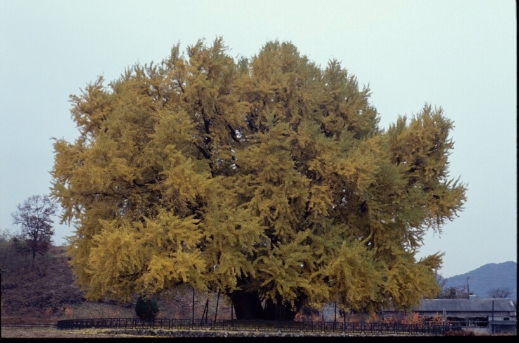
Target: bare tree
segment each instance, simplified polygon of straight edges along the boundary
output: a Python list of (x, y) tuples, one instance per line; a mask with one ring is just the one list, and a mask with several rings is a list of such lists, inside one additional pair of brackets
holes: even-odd
[(491, 298), (505, 298), (509, 297), (512, 293), (513, 292), (509, 289), (511, 288), (505, 288), (497, 287), (499, 288), (494, 288), (489, 290), (487, 293), (487, 295)]
[(52, 242), (52, 236), (54, 232), (52, 225), (53, 221), (51, 218), (56, 213), (57, 205), (47, 196), (34, 195), (25, 200), (22, 204), (17, 205), (18, 212), (12, 213), (13, 220), (13, 224), (21, 226), (21, 234), (20, 239), (16, 238), (13, 243), (18, 247), (31, 253), (33, 266), (36, 254), (44, 255), (48, 250)]
[(460, 285), (456, 287), (455, 288), (454, 286), (443, 288), (436, 298), (439, 299), (465, 299), (470, 297), (468, 296), (474, 294), (473, 292), (469, 292), (468, 290), (468, 286), (466, 285)]

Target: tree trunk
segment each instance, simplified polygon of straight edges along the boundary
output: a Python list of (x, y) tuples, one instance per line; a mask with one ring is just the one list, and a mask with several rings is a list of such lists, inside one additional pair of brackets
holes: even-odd
[(281, 298), (278, 294), (275, 301), (272, 299), (267, 299), (265, 302), (264, 319), (268, 320), (289, 321), (293, 321), (296, 315), (302, 307), (306, 296), (302, 293), (295, 301), (293, 306), (289, 303), (283, 303)]
[(241, 291), (235, 291), (230, 294), (234, 307), (237, 319), (240, 320), (263, 319), (263, 309), (257, 292), (248, 293)]
[(303, 305), (306, 296), (302, 295), (295, 301), (294, 308), (288, 303), (283, 304), (281, 297), (277, 296), (275, 301), (271, 299), (267, 299), (265, 302), (265, 309), (262, 305), (257, 292), (251, 292), (235, 291), (229, 295), (231, 297), (234, 307), (237, 320), (269, 320), (292, 321)]

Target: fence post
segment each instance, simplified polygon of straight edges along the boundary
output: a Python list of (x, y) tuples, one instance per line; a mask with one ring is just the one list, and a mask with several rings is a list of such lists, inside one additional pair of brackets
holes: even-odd
[(334, 302), (333, 305), (333, 332), (335, 332), (335, 325), (337, 325), (337, 303)]
[(194, 310), (195, 306), (194, 308), (195, 294), (194, 287), (192, 287), (192, 313), (191, 330), (194, 323), (195, 309)]
[(233, 310), (234, 306), (233, 302), (233, 298), (231, 296), (231, 327), (233, 324)]
[(218, 290), (216, 303), (215, 316), (214, 320), (216, 323), (218, 310), (219, 296), (220, 294)]

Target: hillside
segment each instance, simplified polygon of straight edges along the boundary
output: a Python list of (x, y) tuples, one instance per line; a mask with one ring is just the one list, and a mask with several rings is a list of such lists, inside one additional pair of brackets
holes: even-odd
[(78, 287), (73, 287), (73, 276), (70, 268), (67, 263), (67, 258), (64, 254), (64, 248), (53, 246), (47, 255), (37, 257), (33, 266), (30, 256), (16, 253), (4, 242), (0, 252), (0, 266), (3, 270), (1, 287), (2, 293), (2, 313), (14, 313), (25, 316), (39, 313), (56, 314), (67, 304), (76, 304), (83, 301), (82, 295)]
[[(65, 247), (52, 247), (47, 255), (37, 257), (33, 267), (29, 256), (17, 254), (7, 243), (0, 241), (0, 267), (2, 271), (1, 286), (1, 315), (2, 321), (16, 318), (17, 322), (24, 322), (29, 318), (50, 319), (120, 317), (136, 317), (134, 308), (137, 296), (128, 303), (121, 303), (107, 298), (97, 302), (86, 301), (80, 289), (75, 285), (72, 270), (68, 263), (69, 258), (65, 255)], [(193, 309), (193, 290), (188, 287), (182, 287), (174, 292), (166, 292), (153, 297), (158, 301), (160, 310), (159, 318), (191, 318)], [(217, 310), (218, 319), (225, 319), (230, 318), (230, 305), (223, 296), (218, 298), (218, 307), (216, 307), (217, 295), (194, 291), (194, 309), (196, 318), (201, 318), (208, 298), (208, 319), (214, 319)]]
[(517, 302), (517, 263), (512, 261), (502, 263), (490, 263), (482, 266), (476, 269), (463, 274), (454, 276), (446, 279), (445, 287), (455, 287), (467, 284), (467, 277), (470, 290), (472, 292), (479, 298), (488, 298), (488, 291), (495, 288), (508, 288), (513, 292), (510, 296), (510, 298)]

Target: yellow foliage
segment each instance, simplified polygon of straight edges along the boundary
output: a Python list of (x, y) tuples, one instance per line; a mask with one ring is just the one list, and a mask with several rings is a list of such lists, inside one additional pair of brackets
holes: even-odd
[(369, 102), (369, 88), (359, 89), (356, 79), (332, 59), (324, 69), (311, 62), (290, 43), (268, 42), (255, 57), (235, 61), (228, 53), (221, 37), (208, 46), (202, 40), (187, 48), (187, 56), (180, 54), (179, 45), (174, 46), (169, 57), (159, 64), (135, 65), (106, 86), (102, 77), (86, 87), (80, 95), (71, 96), (73, 118), (79, 130), (79, 137), (73, 144), (56, 138), (52, 193), (63, 207), (62, 221), (75, 225), (76, 233), (69, 239), (71, 262), (78, 282), (92, 300), (108, 295), (128, 299), (133, 293), (152, 294), (187, 283), (197, 288), (227, 294), (256, 293), (256, 298), (300, 307), (303, 302), (320, 304), (335, 300), (343, 310), (376, 310), (388, 306), (411, 307), (437, 290), (433, 272), (441, 265), (441, 253), (416, 262), (414, 257), (428, 229), (439, 230), (446, 220), (452, 220), (463, 207), (466, 188), (459, 180), (448, 179), (448, 156), (453, 146), (448, 134), (454, 125), (439, 110), (427, 105), (408, 122), (403, 116), (385, 132), (378, 128), (378, 112)]

